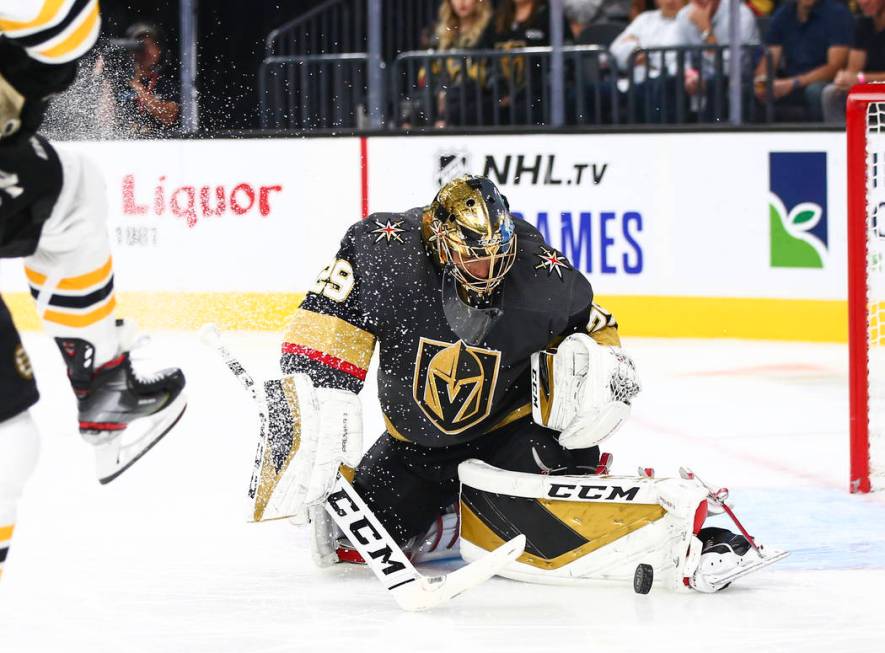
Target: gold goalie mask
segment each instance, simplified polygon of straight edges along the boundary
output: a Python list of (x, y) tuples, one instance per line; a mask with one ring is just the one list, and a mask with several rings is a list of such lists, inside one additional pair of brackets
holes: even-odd
[(516, 252), (516, 235), (513, 221), (506, 199), (487, 177), (465, 175), (452, 180), (440, 189), (426, 217), (426, 234), (443, 268), (443, 306), (446, 317), (454, 332), (468, 344), (479, 344), (501, 315), (500, 294), (494, 293), (514, 263)]

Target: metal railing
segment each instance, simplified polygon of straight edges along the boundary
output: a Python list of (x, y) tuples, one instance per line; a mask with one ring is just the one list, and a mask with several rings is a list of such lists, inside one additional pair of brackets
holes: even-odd
[[(397, 57), (390, 69), (390, 96), (394, 105), (392, 126), (486, 126), (551, 125), (551, 73), (552, 49), (539, 47), (507, 50), (452, 50), (444, 52), (406, 52)], [(562, 48), (567, 86), (565, 102), (567, 123), (578, 124), (601, 122), (603, 118), (616, 123), (621, 120), (616, 86), (617, 74), (614, 60), (604, 48), (593, 46), (573, 46)]]
[[(367, 29), (368, 21), (366, 0), (328, 0), (317, 7), (273, 30), (266, 38), (266, 57), (362, 52), (367, 50)], [(383, 42), (382, 55), (388, 62), (401, 52), (427, 46), (428, 29), (435, 21), (440, 0), (386, 0), (382, 7)]]
[(266, 57), (308, 55), (335, 53), (364, 52), (367, 48), (366, 29), (367, 17), (366, 0), (326, 0), (328, 1), (275, 29), (268, 34), (265, 45)]
[(259, 89), (262, 129), (314, 130), (364, 127), (368, 91), (367, 84), (367, 55), (362, 53), (269, 57), (262, 62), (259, 72)]
[(383, 38), (383, 55), (386, 61), (391, 61), (401, 53), (429, 47), (433, 36), (431, 32), (436, 22), (438, 14), (439, 0), (386, 0), (383, 4), (382, 20)]
[[(465, 50), (405, 52), (397, 57), (389, 69), (382, 68), (389, 101), (380, 101), (388, 128), (550, 126), (552, 109), (551, 48), (524, 48), (508, 50)], [(644, 49), (631, 53), (626, 70), (620, 70), (613, 55), (600, 46), (563, 47), (565, 124), (570, 126), (644, 124), (719, 124), (729, 122), (729, 84), (726, 46), (690, 46)], [(362, 53), (270, 57), (262, 63), (259, 75), (262, 128), (308, 130), (365, 128), (368, 109), (368, 54)], [(744, 123), (773, 123), (775, 114), (771, 79), (766, 81), (758, 100), (751, 75), (759, 58), (772, 56), (760, 46), (742, 46), (741, 85)]]
[[(723, 123), (729, 120), (729, 103), (728, 46), (705, 46), (646, 48), (632, 52), (627, 64), (626, 119), (628, 123), (685, 124), (698, 123)], [(761, 100), (757, 99), (752, 75), (759, 58), (767, 57), (769, 70), (773, 70), (771, 54), (760, 45), (745, 45), (741, 47), (740, 79), (743, 120), (755, 123), (774, 121), (774, 104), (771, 78), (765, 81)]]

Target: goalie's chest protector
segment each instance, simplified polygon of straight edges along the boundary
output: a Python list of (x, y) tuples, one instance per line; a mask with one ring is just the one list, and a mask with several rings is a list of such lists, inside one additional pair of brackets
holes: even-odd
[[(530, 355), (548, 346), (558, 336), (584, 326), (593, 295), (589, 283), (562, 255), (546, 245), (537, 230), (522, 220), (516, 220), (518, 251), (516, 262), (502, 283), (502, 315), (483, 341), (474, 346), (461, 341), (447, 324), (442, 305), (442, 271), (421, 237), (420, 208), (404, 214), (374, 214), (368, 218), (354, 244), (363, 306), (380, 345), (379, 396), (388, 432), (396, 438), (435, 448), (466, 442), (531, 414)], [(580, 325), (570, 324), (580, 313), (585, 317)]]

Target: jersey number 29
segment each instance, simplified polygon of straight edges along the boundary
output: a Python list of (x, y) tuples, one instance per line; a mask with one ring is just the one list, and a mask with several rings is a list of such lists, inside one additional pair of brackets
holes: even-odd
[(321, 271), (315, 283), (310, 290), (315, 294), (322, 295), (336, 302), (340, 303), (345, 301), (353, 289), (354, 281), (352, 266), (348, 261), (341, 259), (336, 259)]

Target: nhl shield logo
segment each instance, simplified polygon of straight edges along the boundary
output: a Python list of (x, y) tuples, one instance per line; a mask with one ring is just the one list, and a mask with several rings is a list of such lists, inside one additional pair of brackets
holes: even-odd
[(500, 352), (467, 345), (462, 341), (451, 343), (421, 338), (417, 354), (413, 388), (413, 398), (427, 418), (440, 430), (449, 435), (456, 435), (477, 424), (489, 415), (500, 363)]
[(434, 175), (434, 179), (437, 186), (441, 187), (453, 179), (462, 175), (470, 172), (470, 156), (469, 152), (461, 150), (462, 151), (445, 151), (437, 152), (435, 159), (437, 164)]

